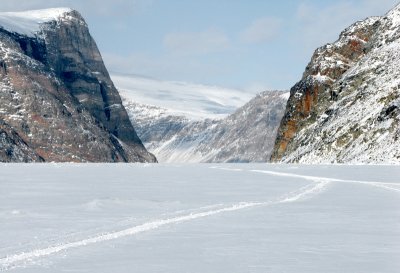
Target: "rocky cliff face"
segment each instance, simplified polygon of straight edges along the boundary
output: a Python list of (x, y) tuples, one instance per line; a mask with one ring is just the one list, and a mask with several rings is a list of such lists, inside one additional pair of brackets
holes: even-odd
[(141, 138), (148, 149), (156, 155), (160, 162), (264, 162), (268, 161), (271, 153), (279, 124), (283, 115), (288, 96), (288, 92), (268, 91), (257, 96), (234, 113), (223, 119), (208, 119), (200, 121), (191, 121), (184, 117), (170, 115), (169, 113), (161, 108), (136, 103), (126, 99), (124, 103)]
[(272, 157), (272, 161), (311, 163), (391, 163), (400, 161), (399, 128), (399, 90), (400, 36), (399, 6), (383, 17), (373, 17), (356, 23), (345, 30), (340, 36), (339, 40), (318, 49), (314, 54), (304, 73), (302, 80), (292, 88), (285, 114), (280, 126)]
[(4, 122), (5, 121), (0, 120), (0, 157), (2, 162), (42, 162), (45, 160), (37, 154), (34, 150), (30, 148), (27, 144), (19, 135), (16, 131)]
[(127, 113), (103, 63), (101, 56), (84, 20), (78, 12), (67, 9), (53, 9), (23, 13), (0, 13), (0, 146), (2, 151), (0, 161), (24, 162), (39, 161), (74, 162), (155, 162), (155, 157), (147, 152), (137, 135), (128, 117)]

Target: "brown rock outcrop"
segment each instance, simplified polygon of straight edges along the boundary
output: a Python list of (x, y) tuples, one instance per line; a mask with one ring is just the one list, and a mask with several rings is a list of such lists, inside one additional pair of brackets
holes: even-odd
[(326, 45), (316, 50), (303, 75), (302, 79), (291, 88), (290, 95), (285, 114), (281, 122), (271, 159), (273, 161), (279, 161), (288, 153), (294, 150), (297, 144), (293, 144), (292, 141), (296, 134), (308, 125), (312, 123), (322, 114), (324, 109), (336, 99), (338, 94), (332, 91), (330, 87), (355, 63), (361, 59), (370, 50), (368, 42), (379, 27), (380, 22), (378, 17), (373, 17), (356, 23), (341, 33), (339, 40), (332, 44)]

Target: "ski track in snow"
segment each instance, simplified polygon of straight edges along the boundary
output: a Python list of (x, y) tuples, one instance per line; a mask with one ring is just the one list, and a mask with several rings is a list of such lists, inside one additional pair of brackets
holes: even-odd
[[(341, 183), (351, 183), (368, 185), (385, 189), (393, 191), (400, 192), (400, 184), (396, 183), (376, 181), (367, 181), (353, 180), (349, 180), (333, 178), (324, 177), (310, 176), (291, 173), (281, 172), (262, 170), (249, 170), (249, 172), (261, 173), (276, 176), (288, 177), (297, 178), (313, 181), (321, 181)], [(242, 169), (234, 169), (214, 166), (210, 169), (216, 169), (230, 171), (245, 171)]]
[[(262, 173), (274, 176), (288, 177), (304, 179), (314, 183), (267, 202), (242, 202), (221, 208), (222, 204), (218, 204), (205, 207), (198, 208), (196, 212), (170, 218), (154, 220), (140, 225), (114, 232), (105, 233), (84, 239), (72, 242), (67, 242), (47, 247), (9, 255), (0, 259), (0, 271), (6, 271), (29, 264), (38, 259), (72, 249), (118, 239), (161, 228), (168, 225), (177, 224), (224, 213), (237, 211), (250, 208), (288, 203), (294, 202), (315, 196), (321, 192), (331, 183), (351, 183), (362, 184), (382, 188), (393, 191), (400, 192), (400, 184), (387, 182), (371, 181), (348, 180), (333, 178), (303, 175), (291, 173), (262, 170), (248, 170), (248, 172)], [(236, 168), (229, 168), (213, 166), (209, 168), (221, 170), (238, 172), (247, 170)], [(183, 213), (181, 211), (176, 213)], [(205, 209), (209, 210), (201, 211)]]
[(351, 183), (368, 185), (381, 188), (387, 189), (393, 191), (400, 192), (400, 184), (387, 182), (373, 181), (348, 180), (342, 179), (331, 178), (323, 177), (319, 177), (303, 175), (289, 173), (279, 172), (270, 171), (258, 170), (251, 170), (249, 171), (254, 172), (263, 173), (276, 176), (280, 176), (298, 178), (315, 181), (317, 180), (330, 182), (343, 183)]
[(27, 265), (38, 259), (72, 249), (118, 239), (138, 234), (144, 232), (158, 229), (165, 226), (173, 224), (177, 224), (224, 213), (237, 211), (250, 208), (295, 202), (297, 201), (312, 197), (320, 193), (330, 182), (315, 180), (316, 184), (311, 184), (270, 201), (264, 202), (242, 202), (221, 208), (196, 213), (194, 212), (184, 215), (171, 218), (155, 220), (129, 228), (114, 232), (106, 233), (85, 239), (73, 242), (59, 243), (61, 244), (38, 249), (30, 250), (20, 253), (8, 255), (6, 257), (0, 258), (0, 271), (6, 271)]

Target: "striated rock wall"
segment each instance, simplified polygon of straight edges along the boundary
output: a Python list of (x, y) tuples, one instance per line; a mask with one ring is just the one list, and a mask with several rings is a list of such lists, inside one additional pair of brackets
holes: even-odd
[(68, 15), (67, 19), (62, 21), (56, 26), (57, 23), (53, 22), (46, 28), (44, 28), (43, 33), (46, 43), (47, 53), (46, 60), (49, 66), (64, 83), (74, 97), (87, 109), (113, 134), (124, 142), (133, 145), (142, 144), (136, 133), (122, 104), (119, 94), (110, 78), (109, 74), (104, 65), (102, 58), (95, 42), (91, 36), (84, 20), (77, 11), (71, 11)]
[(12, 32), (0, 28), (0, 121), (8, 125), (0, 146), (0, 150), (7, 150), (8, 145), (13, 147), (8, 154), (0, 154), (0, 161), (14, 161), (19, 162), (36, 161), (75, 162), (156, 162), (155, 157), (146, 151), (135, 131), (122, 104), (118, 93), (110, 79), (99, 52), (85, 22), (77, 11), (69, 11), (57, 19), (42, 24), (40, 32), (33, 37)]

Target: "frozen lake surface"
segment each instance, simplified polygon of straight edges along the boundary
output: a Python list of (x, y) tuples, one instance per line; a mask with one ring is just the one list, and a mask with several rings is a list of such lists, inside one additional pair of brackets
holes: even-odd
[(13, 272), (81, 272), (112, 273), (127, 272), (154, 273), (180, 273), (313, 272), (370, 273), (400, 272), (400, 166), (309, 166), (250, 164), (147, 165), (125, 164), (77, 164), (9, 165), (2, 164), (0, 170), (0, 271)]

